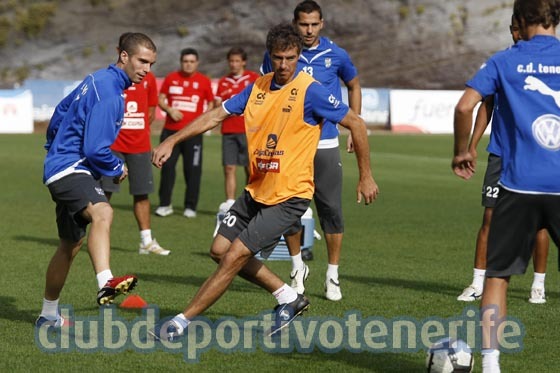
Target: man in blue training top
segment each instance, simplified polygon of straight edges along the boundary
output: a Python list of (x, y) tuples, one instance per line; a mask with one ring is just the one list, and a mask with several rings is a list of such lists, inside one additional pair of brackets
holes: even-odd
[(507, 289), (511, 275), (524, 273), (531, 256), (535, 235), (539, 229), (547, 228), (556, 246), (560, 243), (560, 41), (555, 37), (556, 27), (560, 20), (560, 0), (515, 0), (513, 13), (519, 24), (522, 40), (508, 50), (500, 52), (491, 57), (470, 81), (455, 110), (455, 141), (452, 168), (457, 176), (467, 179), (475, 172), (475, 159), (468, 149), (468, 141), (472, 123), (472, 113), (476, 104), (486, 97), (495, 95), (496, 105), (495, 115), (499, 118), (501, 141), (502, 169), (499, 183), (502, 188), (494, 210), (488, 239), (486, 281), (481, 303), (483, 372), (488, 373), (500, 372), (499, 357), (499, 340), (506, 314)]
[(122, 160), (114, 155), (110, 149), (121, 127), (125, 110), (123, 91), (133, 83), (139, 83), (148, 73), (156, 59), (156, 46), (149, 37), (140, 33), (131, 33), (124, 42), (119, 54), (117, 63), (87, 76), (81, 84), (58, 104), (48, 126), (43, 181), (48, 188), (56, 205), (57, 224), (60, 243), (48, 266), (42, 312), (36, 322), (37, 327), (60, 327), (65, 323), (58, 310), (58, 301), (73, 259), (79, 251), (85, 236), (87, 224), (92, 223), (88, 239), (88, 251), (96, 274), (99, 290), (96, 300), (100, 305), (110, 303), (117, 294), (126, 293), (134, 287), (137, 281), (136, 276), (113, 277), (109, 266), (110, 246), (110, 229), (114, 212), (97, 180), (102, 176), (113, 177), (115, 182), (121, 182), (127, 175), (127, 169)]
[[(342, 209), (342, 164), (340, 159), (337, 123), (326, 120), (323, 125), (321, 136), (314, 162), (315, 202), (321, 227), (324, 233), (328, 254), (328, 264), (325, 282), (325, 295), (328, 300), (339, 301), (342, 297), (338, 275), (338, 271), (344, 228)], [(340, 80), (347, 86), (349, 107), (357, 114), (361, 114), (361, 89), (357, 71), (347, 52), (325, 37), (319, 36), (324, 24), (321, 7), (314, 0), (305, 0), (297, 5), (294, 11), (293, 25), (303, 38), (304, 47), (298, 61), (298, 70), (303, 70), (326, 87), (338, 100), (342, 100)], [(309, 273), (309, 267), (303, 263), (300, 249), (301, 235), (301, 226), (297, 226), (296, 233), (284, 235), (292, 260), (291, 285), (301, 294), (305, 291), (304, 283)], [(262, 73), (271, 72), (269, 56), (266, 52), (262, 66)], [(353, 152), (352, 138), (349, 134), (347, 145), (348, 152)]]

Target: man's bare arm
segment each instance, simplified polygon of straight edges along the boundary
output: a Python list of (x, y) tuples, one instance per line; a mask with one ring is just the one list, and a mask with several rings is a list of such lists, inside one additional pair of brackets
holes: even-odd
[(451, 166), (455, 174), (461, 178), (468, 179), (475, 173), (474, 157), (468, 152), (468, 143), (472, 127), (472, 116), (474, 108), (482, 99), (481, 95), (472, 88), (466, 88), (455, 108), (454, 121), (454, 155)]
[[(362, 95), (360, 82), (358, 76), (356, 76), (346, 84), (348, 92), (348, 100), (349, 106), (356, 114), (360, 115), (362, 106)], [(354, 152), (354, 148), (353, 143), (352, 136), (353, 135), (349, 134), (347, 140), (347, 152), (351, 153)]]
[(493, 96), (488, 96), (481, 104), (477, 112), (474, 128), (471, 138), (469, 148), (476, 150), (478, 144), (491, 120), (492, 116), (493, 108), (494, 104), (494, 100)]
[(357, 115), (354, 111), (350, 109), (345, 117), (340, 121), (340, 125), (350, 130), (352, 136), (354, 140), (354, 145), (359, 173), (359, 180), (357, 190), (357, 202), (360, 203), (363, 195), (366, 204), (372, 203), (376, 199), (379, 192), (379, 188), (373, 178), (370, 165), (370, 155), (369, 144), (365, 124), (362, 118)]

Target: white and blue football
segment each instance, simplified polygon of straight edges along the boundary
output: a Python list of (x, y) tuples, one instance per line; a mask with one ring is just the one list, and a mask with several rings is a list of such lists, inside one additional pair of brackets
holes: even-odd
[(474, 357), (471, 348), (461, 339), (456, 340), (449, 338), (444, 338), (433, 344), (428, 351), (426, 359), (426, 364), (427, 372), (436, 373), (470, 372), (472, 372), (474, 364)]

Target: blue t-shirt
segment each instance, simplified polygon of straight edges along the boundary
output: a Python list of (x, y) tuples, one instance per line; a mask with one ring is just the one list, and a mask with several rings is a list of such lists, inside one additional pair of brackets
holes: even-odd
[(466, 85), (478, 91), (483, 98), (497, 93), (494, 114), (499, 119), (495, 126), (499, 127), (502, 155), (502, 171), (499, 183), (506, 189), (522, 193), (549, 194), (560, 194), (560, 41), (553, 36), (538, 35), (527, 41), (521, 41), (506, 51), (499, 52), (490, 58)]
[[(304, 102), (304, 121), (309, 124), (316, 125), (321, 123), (324, 119), (336, 123), (340, 122), (348, 113), (349, 107), (341, 101), (337, 100), (327, 89), (317, 82), (313, 82), (307, 89)], [(242, 114), (249, 99), (254, 83), (249, 84), (243, 91), (222, 103), (224, 109), (230, 114)], [(274, 85), (274, 79), (271, 84), (271, 90), (283, 89)]]
[(58, 104), (52, 117), (46, 134), (47, 140), (45, 146), (47, 153), (44, 163), (43, 182), (47, 184), (72, 173), (88, 173), (98, 180), (102, 175), (110, 177), (120, 176), (123, 171), (123, 161), (111, 153), (110, 147), (115, 140), (122, 125), (124, 113), (124, 98), (123, 91), (130, 86), (132, 82), (125, 72), (113, 64), (86, 77), (81, 84)]
[[(304, 48), (299, 58), (297, 67), (298, 71), (304, 71), (313, 77), (323, 85), (332, 93), (337, 100), (342, 101), (342, 96), (340, 80), (347, 83), (353, 79), (358, 75), (357, 70), (346, 51), (338, 46), (328, 38), (324, 37), (320, 37), (319, 44), (315, 47), (310, 49)], [(322, 129), (321, 136), (321, 140), (338, 138), (337, 122), (326, 121)], [(269, 53), (266, 51), (260, 71), (264, 74), (272, 72), (272, 66)]]

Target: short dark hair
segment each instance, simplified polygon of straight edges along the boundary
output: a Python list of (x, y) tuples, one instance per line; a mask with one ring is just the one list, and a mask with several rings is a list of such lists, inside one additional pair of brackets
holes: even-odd
[(291, 23), (282, 23), (275, 26), (270, 29), (267, 35), (266, 44), (267, 51), (270, 53), (274, 50), (284, 51), (290, 48), (297, 47), (299, 54), (303, 48), (303, 40), (300, 34), (295, 29)]
[(193, 48), (185, 48), (181, 50), (180, 57), (181, 62), (183, 58), (186, 55), (194, 55), (198, 61), (199, 57), (197, 50)]
[(320, 19), (323, 19), (322, 11), (320, 6), (315, 1), (311, 0), (304, 0), (304, 1), (298, 4), (294, 10), (294, 20), (297, 20), (299, 17), (299, 13), (304, 13), (309, 14), (315, 11), (319, 12)]
[(120, 35), (118, 45), (118, 49), (119, 53), (125, 51), (129, 54), (134, 55), (138, 50), (138, 46), (143, 46), (148, 49), (154, 52), (158, 52), (155, 44), (149, 37), (142, 33), (132, 32), (126, 32)]
[(521, 19), (525, 21), (525, 26), (532, 25), (542, 25), (544, 28), (555, 27), (560, 23), (560, 0), (515, 0), (513, 13), (519, 24), (522, 25)]
[(247, 54), (245, 50), (243, 48), (239, 47), (232, 47), (227, 53), (227, 58), (229, 61), (230, 56), (234, 55), (238, 55), (241, 56), (242, 60), (245, 61), (247, 60)]
[(123, 50), (124, 41), (126, 38), (132, 34), (132, 32), (124, 32), (126, 33), (121, 34), (119, 38), (117, 49), (119, 50), (119, 52)]

